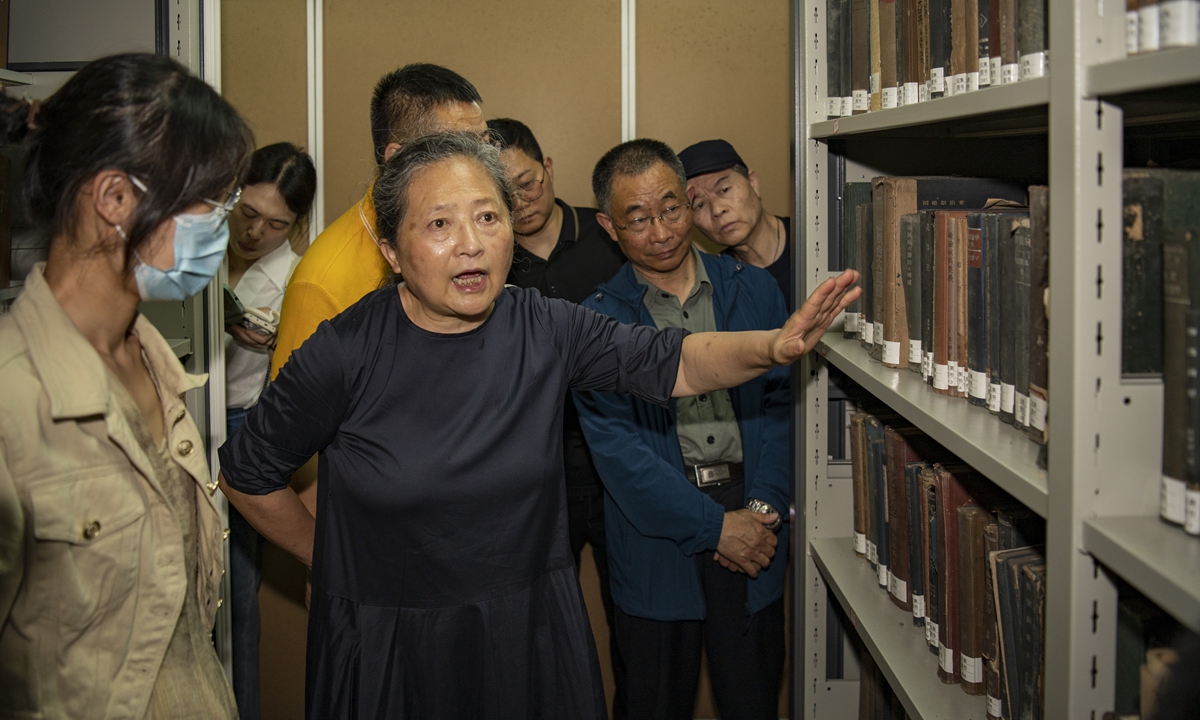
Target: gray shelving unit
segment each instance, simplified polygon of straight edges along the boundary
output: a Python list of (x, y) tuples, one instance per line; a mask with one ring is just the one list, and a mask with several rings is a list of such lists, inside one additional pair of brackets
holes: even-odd
[(836, 367), (1047, 520), (1046, 664), (1044, 718), (1094, 720), (1114, 708), (1117, 580), (1123, 578), (1190, 627), (1200, 627), (1200, 542), (1157, 518), (1160, 481), (1163, 391), (1161, 382), (1122, 378), (1120, 371), (1122, 224), (1121, 174), (1127, 127), (1140, 135), (1194, 136), (1194, 119), (1200, 116), (1200, 48), (1124, 58), (1124, 3), (1116, 0), (1056, 0), (1047, 4), (1052, 67), (1049, 77), (837, 120), (825, 118), (825, 0), (793, 0), (794, 188), (793, 226), (801, 243), (794, 259), (797, 297), (803, 297), (838, 266), (830, 256), (831, 157), (845, 157), (846, 179), (863, 180), (877, 175), (955, 174), (1047, 179), (1050, 189), (1050, 430), (1048, 471), (1037, 470), (1035, 445), (979, 408), (935, 394), (913, 374), (871, 362), (857, 344), (832, 333), (795, 370), (796, 405), (793, 570), (794, 653), (793, 716), (808, 720), (857, 717), (854, 703), (827, 701), (833, 681), (825, 675), (827, 593), (832, 593), (913, 717), (971, 717), (974, 699), (940, 684), (919, 633), (877, 588), (867, 563), (855, 558), (845, 537), (852, 531), (852, 485), (829, 470), (826, 445), (827, 370)]

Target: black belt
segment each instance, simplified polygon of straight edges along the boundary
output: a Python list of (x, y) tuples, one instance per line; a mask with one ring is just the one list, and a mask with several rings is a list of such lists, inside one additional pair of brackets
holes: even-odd
[(698, 465), (685, 465), (685, 474), (690, 482), (700, 488), (713, 487), (744, 479), (744, 467), (742, 463), (717, 462)]

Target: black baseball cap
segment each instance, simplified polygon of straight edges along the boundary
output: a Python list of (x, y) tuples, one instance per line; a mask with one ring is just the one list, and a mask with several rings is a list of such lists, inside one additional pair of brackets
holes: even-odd
[(684, 167), (686, 179), (690, 179), (699, 175), (728, 169), (736, 165), (747, 166), (730, 143), (721, 139), (715, 139), (696, 143), (684, 149), (678, 155)]

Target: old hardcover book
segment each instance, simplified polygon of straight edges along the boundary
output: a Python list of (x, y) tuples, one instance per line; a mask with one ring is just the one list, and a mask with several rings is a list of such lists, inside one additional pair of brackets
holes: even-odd
[(984, 530), (991, 522), (991, 516), (984, 508), (976, 506), (967, 506), (958, 508), (959, 551), (958, 559), (959, 565), (959, 671), (962, 689), (969, 695), (986, 695), (986, 687), (983, 664), (985, 587), (984, 583), (985, 551)]
[(853, 114), (866, 113), (870, 108), (870, 0), (851, 0), (850, 12), (851, 16), (851, 78)]
[(999, 648), (999, 629), (994, 596), (994, 574), (990, 560), (991, 554), (1000, 550), (998, 535), (998, 523), (992, 522), (985, 527), (984, 534), (984, 592), (983, 663), (986, 698), (986, 706), (987, 720), (1003, 720), (1003, 714), (1001, 670)]
[(951, 82), (949, 94), (961, 94), (979, 89), (978, 58), (979, 34), (977, 0), (951, 0), (951, 35), (952, 39), (951, 60)]
[(827, 67), (826, 78), (826, 118), (834, 118), (842, 116), (842, 99), (840, 93), (842, 68), (841, 64), (842, 44), (844, 40), (841, 31), (843, 6), (843, 0), (826, 0), (826, 63)]
[(998, 415), (1000, 411), (1001, 384), (1000, 377), (1000, 270), (999, 241), (1000, 213), (987, 213), (984, 218), (985, 303), (986, 307), (985, 318), (988, 387), (987, 406), (990, 413)]
[(882, 280), (877, 286), (876, 314), (882, 309), (882, 363), (888, 367), (906, 367), (909, 335), (905, 293), (902, 269), (902, 255), (900, 231), (900, 219), (904, 214), (916, 212), (916, 178), (882, 177), (874, 179), (872, 192), (877, 249), (881, 249), (883, 259), (881, 271), (876, 273), (876, 278)]
[(870, 5), (869, 20), (869, 42), (870, 82), (869, 111), (877, 111), (882, 109), (881, 77), (882, 67), (881, 24), (880, 26), (882, 0), (869, 0)]
[(1046, 0), (1017, 0), (1017, 41), (1020, 66), (1020, 81), (1044, 76), (1048, 68), (1048, 15), (1046, 11)]
[(979, 406), (986, 406), (988, 390), (987, 373), (986, 279), (987, 265), (985, 225), (986, 215), (982, 213), (969, 213), (967, 217), (967, 282), (968, 366), (968, 403)]
[(1162, 288), (1163, 179), (1144, 170), (1124, 170), (1122, 183), (1123, 201), (1122, 344), (1122, 374), (1138, 376), (1160, 376), (1163, 370), (1163, 292)]
[(870, 355), (873, 359), (881, 361), (884, 359), (885, 344), (884, 330), (887, 320), (888, 304), (890, 289), (887, 272), (888, 265), (886, 219), (881, 198), (877, 197), (879, 185), (877, 177), (873, 182), (871, 219), (870, 224), (873, 242), (873, 259), (872, 270), (874, 310), (874, 341)]
[(896, 73), (896, 107), (904, 106), (904, 86), (907, 61), (907, 49), (905, 37), (905, 6), (912, 0), (895, 0), (895, 39)]
[(920, 373), (923, 359), (922, 344), (922, 268), (920, 224), (920, 215), (916, 212), (904, 214), (900, 220), (900, 235), (903, 283), (907, 318), (908, 343), (906, 348), (902, 348), (902, 353), (906, 351), (909, 371)]
[(1186, 489), (1185, 494), (1185, 512), (1184, 531), (1191, 535), (1200, 535), (1200, 308), (1192, 307), (1186, 312), (1185, 337), (1185, 435), (1184, 440)]
[(1049, 283), (1048, 222), (1048, 186), (1030, 186), (1030, 241), (1029, 362), (1029, 398), (1028, 421), (1030, 437), (1041, 444), (1046, 440), (1048, 405), (1048, 340), (1049, 322), (1045, 300)]
[(880, 75), (882, 96), (881, 101), (881, 108), (885, 110), (896, 107), (896, 89), (898, 85), (896, 73), (896, 0), (880, 0)]
[(959, 342), (960, 325), (959, 318), (961, 307), (959, 299), (962, 286), (960, 275), (964, 268), (961, 259), (962, 244), (961, 237), (965, 230), (965, 211), (947, 215), (947, 289), (946, 304), (948, 387), (947, 394), (957, 397), (960, 389)]
[(922, 483), (926, 496), (922, 511), (927, 526), (924, 541), (927, 554), (926, 569), (926, 593), (927, 605), (926, 628), (926, 641), (930, 652), (940, 656), (940, 637), (941, 605), (939, 576), (938, 519), (937, 505), (939, 492), (936, 469), (931, 466), (922, 472)]
[[(1000, 77), (1001, 58), (1000, 53), (1000, 36), (1001, 32), (1000, 21), (1000, 0), (986, 0), (988, 19), (988, 30), (987, 34), (990, 62), (989, 72), (991, 84), (996, 85), (1001, 84)], [(985, 1), (980, 0), (981, 8)], [(981, 33), (981, 43), (983, 37)]]
[(1027, 507), (1021, 506), (1003, 507), (997, 508), (997, 521), (1000, 549), (1005, 550), (1029, 546), (1040, 546), (1045, 544), (1045, 521), (1039, 516)]
[(1022, 566), (1020, 597), (1022, 605), (1021, 622), (1021, 646), (1020, 650), (1021, 678), (1020, 704), (1018, 714), (1022, 720), (1042, 720), (1044, 667), (1043, 644), (1045, 582), (1045, 563), (1032, 564)]
[(999, 0), (1001, 67), (1001, 84), (1013, 84), (1019, 80), (1019, 61), (1017, 39), (1017, 0)]
[(916, 21), (917, 45), (918, 95), (919, 101), (929, 101), (929, 74), (931, 65), (930, 54), (930, 24), (931, 0), (916, 0)]
[(1016, 296), (1014, 304), (1015, 314), (1015, 372), (1014, 377), (1015, 407), (1014, 426), (1022, 430), (1029, 430), (1029, 379), (1030, 361), (1029, 332), (1030, 314), (1029, 300), (1031, 279), (1030, 266), (1031, 247), (1028, 217), (1016, 221), (1013, 235), (1014, 243)]
[(922, 519), (924, 515), (922, 509), (924, 490), (922, 482), (922, 472), (928, 465), (924, 462), (913, 462), (905, 465), (905, 481), (909, 555), (909, 592), (914, 625), (923, 627), (925, 623), (926, 608), (925, 579), (925, 561), (927, 553), (923, 543), (927, 541), (927, 531), (923, 529)]
[(951, 306), (950, 297), (952, 279), (950, 231), (951, 211), (939, 211), (934, 214), (934, 247), (933, 268), (934, 284), (933, 329), (933, 355), (932, 384), (935, 391), (941, 394), (950, 394), (950, 338)]
[(923, 74), (921, 68), (921, 43), (920, 34), (922, 25), (920, 17), (921, 7), (926, 0), (902, 0), (903, 16), (902, 28), (903, 34), (904, 59), (902, 76), (903, 82), (901, 100), (904, 105), (914, 104), (922, 100), (920, 87), (923, 83)]
[(881, 319), (875, 315), (876, 276), (875, 269), (875, 249), (873, 221), (873, 202), (866, 202), (856, 208), (859, 251), (863, 263), (860, 283), (863, 289), (860, 299), (862, 310), (859, 327), (860, 331), (860, 341), (872, 359), (880, 359), (875, 354), (875, 329)]
[(1186, 418), (1187, 414), (1186, 381), (1186, 316), (1192, 305), (1191, 297), (1200, 293), (1200, 288), (1191, 287), (1193, 278), (1188, 268), (1200, 252), (1197, 234), (1189, 230), (1164, 230), (1163, 261), (1163, 337), (1164, 359), (1163, 369), (1164, 387), (1163, 454), (1162, 468), (1164, 477), (1159, 514), (1167, 521), (1182, 525), (1186, 519)]
[(933, 381), (934, 353), (934, 318), (935, 250), (935, 215), (933, 211), (923, 210), (919, 212), (922, 271), (922, 307), (921, 311), (922, 375), (925, 381), (932, 385)]
[(853, 413), (850, 418), (853, 497), (853, 510), (854, 548), (856, 556), (867, 558), (867, 528), (869, 520), (870, 498), (868, 491), (867, 470), (867, 445), (865, 423), (866, 415), (862, 413)]
[(840, 93), (842, 97), (842, 116), (848, 116), (853, 114), (852, 47), (852, 29), (851, 6), (852, 0), (842, 0), (842, 10), (840, 20), (841, 41), (840, 46), (840, 62), (841, 66), (840, 81)]
[(967, 279), (969, 240), (967, 219), (965, 215), (955, 220), (956, 233), (955, 268), (957, 310), (956, 315), (957, 333), (955, 339), (958, 354), (957, 367), (957, 380), (956, 397), (964, 398), (968, 397), (968, 347), (969, 341)]
[(884, 578), (880, 585), (886, 587), (887, 569), (885, 560), (881, 565), (880, 556), (886, 530), (885, 468), (881, 459), (881, 450), (884, 434), (883, 427), (877, 418), (868, 415), (865, 420), (866, 438), (866, 455), (869, 509), (868, 520), (867, 557), (875, 568), (878, 576)]
[(990, 17), (988, 0), (977, 0), (978, 22), (978, 57), (979, 87), (990, 86)]
[(930, 69), (929, 92), (931, 98), (940, 98), (947, 94), (948, 83), (951, 77), (952, 30), (951, 25), (951, 0), (930, 0)]
[[(845, 266), (860, 271), (860, 282), (864, 279), (868, 269), (862, 265), (865, 258), (862, 229), (859, 223), (858, 206), (871, 202), (871, 182), (846, 182), (843, 190), (843, 230), (845, 238), (844, 252), (847, 259)], [(845, 337), (857, 337), (861, 335), (863, 318), (862, 311), (863, 301), (861, 297), (847, 307), (844, 333)]]
[(1003, 717), (1007, 720), (1017, 720), (1019, 713), (1019, 701), (1022, 684), (1022, 665), (1019, 657), (1022, 646), (1022, 619), (1023, 608), (1020, 598), (1020, 585), (1021, 569), (1024, 565), (1036, 563), (1044, 565), (1044, 550), (1038, 547), (1021, 547), (1010, 550), (1002, 550), (989, 556), (995, 583), (994, 593), (998, 622), (1002, 677), (1002, 695)]
[(885, 428), (885, 449), (887, 473), (887, 511), (889, 542), (889, 573), (888, 589), (893, 602), (903, 609), (912, 610), (911, 597), (912, 579), (909, 522), (909, 515), (918, 509), (914, 506), (910, 508), (907, 499), (907, 467), (915, 463), (930, 462), (945, 459), (948, 454), (919, 429), (912, 427), (890, 427)]

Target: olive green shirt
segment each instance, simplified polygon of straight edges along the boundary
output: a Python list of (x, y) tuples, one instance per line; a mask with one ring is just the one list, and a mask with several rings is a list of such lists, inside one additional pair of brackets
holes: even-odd
[[(743, 457), (740, 433), (728, 391), (721, 390), (700, 395), (676, 399), (677, 429), (685, 465), (695, 465), (716, 462), (742, 462)], [(653, 285), (634, 268), (638, 282), (646, 286), (643, 301), (658, 328), (679, 327), (692, 332), (717, 332), (713, 302), (713, 288), (698, 249), (693, 246), (691, 251), (696, 268), (693, 286), (687, 298), (681, 303), (677, 297)]]

